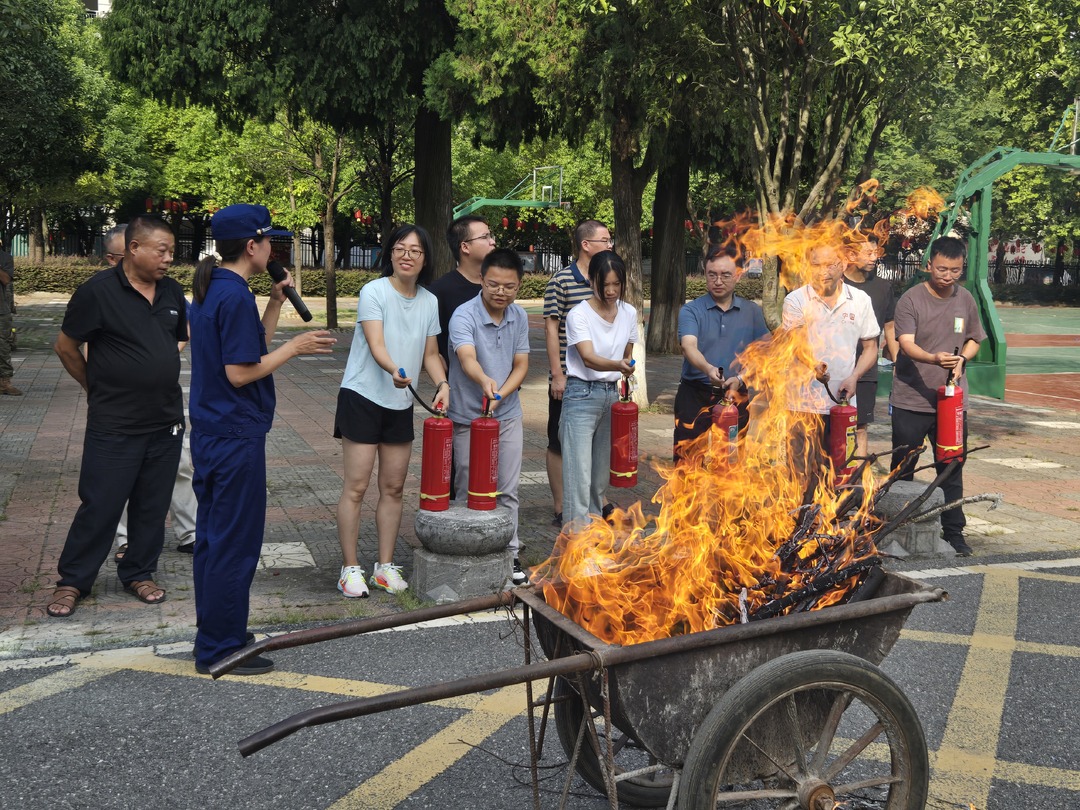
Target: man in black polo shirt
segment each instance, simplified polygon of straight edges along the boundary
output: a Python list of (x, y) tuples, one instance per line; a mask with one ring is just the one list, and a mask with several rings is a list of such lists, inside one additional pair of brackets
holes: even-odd
[[(90, 593), (98, 571), (108, 554), (121, 512), (128, 502), (128, 550), (116, 567), (125, 589), (143, 602), (154, 604), (164, 601), (166, 593), (153, 580), (164, 539), (164, 525), (182, 447), (184, 428), (178, 344), (187, 340), (186, 302), (180, 284), (165, 275), (173, 259), (174, 237), (168, 225), (159, 219), (139, 216), (126, 229), (124, 259), (114, 268), (96, 274), (78, 288), (70, 301), (54, 348), (66, 370), (87, 391), (88, 413), (79, 486), (80, 502), (57, 566), (60, 578), (46, 613), (53, 617), (68, 617), (74, 612), (77, 601)], [(88, 348), (86, 360), (79, 348), (85, 343)]]

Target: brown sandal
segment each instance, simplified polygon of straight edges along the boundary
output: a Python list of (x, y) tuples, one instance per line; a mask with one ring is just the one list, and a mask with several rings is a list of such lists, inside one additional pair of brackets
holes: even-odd
[(62, 618), (70, 617), (76, 610), (76, 603), (82, 596), (80, 590), (71, 586), (57, 586), (53, 594), (51, 602), (46, 606), (46, 613), (51, 617)]
[(143, 581), (133, 581), (124, 585), (124, 590), (134, 596), (141, 601), (148, 604), (157, 604), (166, 601), (166, 591), (155, 584), (152, 580), (145, 580)]

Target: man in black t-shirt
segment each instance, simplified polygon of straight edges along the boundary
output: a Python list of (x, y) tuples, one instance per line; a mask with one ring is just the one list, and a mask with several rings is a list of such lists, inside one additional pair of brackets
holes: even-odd
[[(117, 564), (117, 574), (126, 591), (147, 604), (164, 602), (166, 594), (153, 580), (164, 539), (164, 526), (182, 447), (184, 424), (178, 345), (188, 338), (186, 304), (180, 284), (165, 275), (173, 259), (174, 237), (168, 225), (160, 219), (139, 216), (126, 229), (124, 258), (116, 267), (96, 274), (78, 288), (70, 301), (54, 348), (66, 370), (87, 392), (88, 409), (79, 487), (81, 504), (73, 520), (58, 563), (60, 577), (46, 612), (59, 619), (72, 615), (78, 600), (90, 594), (99, 569), (108, 555), (125, 501), (128, 505), (128, 551)], [(85, 343), (88, 349), (85, 359), (80, 347)]]
[(481, 291), (481, 266), (484, 259), (495, 247), (495, 241), (485, 220), (479, 216), (467, 215), (453, 221), (447, 230), (447, 242), (456, 263), (456, 268), (437, 279), (428, 289), (438, 298), (440, 333), (437, 337), (439, 352), (444, 362), (444, 366), (448, 368), (448, 327), (450, 319), (460, 305), (476, 297)]
[[(880, 252), (878, 239), (873, 233), (866, 235), (866, 241), (854, 247), (850, 262), (846, 265), (844, 284), (864, 292), (870, 297), (873, 311), (884, 340), (884, 355), (894, 361), (898, 353), (893, 323), (896, 298), (892, 285), (889, 281), (876, 276), (876, 265)], [(856, 452), (858, 456), (865, 456), (868, 451), (867, 426), (874, 421), (874, 416), (878, 383), (878, 366), (876, 361), (859, 380), (856, 392), (857, 411)], [(856, 352), (856, 362), (861, 352), (861, 346)]]
[[(445, 370), (449, 370), (448, 340), (450, 319), (461, 305), (477, 297), (482, 289), (481, 267), (484, 259), (495, 247), (495, 241), (485, 220), (479, 216), (467, 215), (453, 221), (447, 230), (447, 243), (456, 262), (456, 268), (437, 279), (428, 289), (437, 297), (440, 331), (436, 339)], [(455, 476), (451, 476), (450, 496), (452, 500), (457, 496)]]

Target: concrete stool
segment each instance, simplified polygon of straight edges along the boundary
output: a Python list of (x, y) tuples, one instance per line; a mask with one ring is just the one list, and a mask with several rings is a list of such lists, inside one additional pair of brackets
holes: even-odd
[(506, 547), (514, 532), (509, 509), (501, 506), (491, 511), (471, 510), (462, 505), (452, 505), (448, 510), (440, 512), (420, 510), (416, 513), (414, 524), (416, 536), (424, 548), (415, 552), (411, 587), (426, 599), (441, 603), (500, 592), (509, 582), (512, 571), (512, 560)]
[[(941, 538), (940, 517), (913, 523), (905, 524), (881, 540), (884, 545), (879, 550), (897, 557), (955, 557), (955, 550)], [(887, 522), (902, 511), (906, 505), (917, 498), (925, 491), (927, 484), (914, 481), (896, 481), (878, 500), (876, 511)], [(917, 511), (921, 513), (943, 505), (945, 501), (943, 491), (937, 487)]]

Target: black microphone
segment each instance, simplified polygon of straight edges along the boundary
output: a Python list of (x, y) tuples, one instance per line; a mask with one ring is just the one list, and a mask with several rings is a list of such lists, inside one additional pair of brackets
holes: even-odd
[[(283, 289), (286, 297), (293, 306), (303, 321), (308, 322), (312, 320), (313, 316), (299, 294), (293, 286), (288, 286)], [(270, 260), (267, 264), (267, 271), (272, 280), (276, 283), (286, 280), (286, 270), (277, 260)]]

